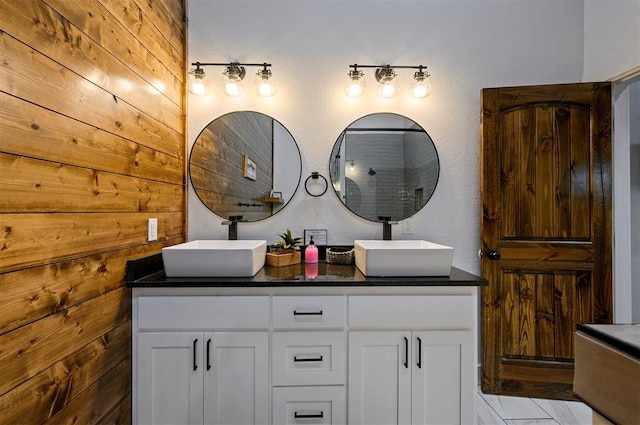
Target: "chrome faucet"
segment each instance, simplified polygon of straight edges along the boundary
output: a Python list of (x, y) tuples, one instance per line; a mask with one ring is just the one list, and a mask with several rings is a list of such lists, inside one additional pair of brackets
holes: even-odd
[(397, 222), (391, 222), (391, 217), (389, 216), (378, 216), (378, 220), (383, 223), (383, 240), (392, 240), (392, 224), (397, 224)]
[(238, 238), (237, 234), (238, 235), (237, 231), (238, 227), (238, 222), (245, 221), (242, 215), (237, 215), (239, 216), (230, 216), (228, 221), (224, 221), (220, 224), (224, 225), (228, 225), (229, 226), (228, 233), (228, 240), (237, 240)]

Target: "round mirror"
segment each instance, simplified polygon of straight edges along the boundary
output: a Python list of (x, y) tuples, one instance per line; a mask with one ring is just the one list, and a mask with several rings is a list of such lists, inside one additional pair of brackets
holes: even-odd
[(422, 208), (432, 196), (439, 178), (439, 158), (433, 141), (424, 129), (412, 120), (397, 114), (387, 113), (377, 113), (360, 118), (348, 126), (339, 136), (332, 151), (329, 169), (333, 188), (343, 204), (354, 213), (363, 218), (374, 221), (399, 221), (410, 217)]
[(296, 142), (288, 130), (276, 120), (264, 114), (250, 111), (231, 112), (210, 122), (199, 134), (192, 148), (189, 163), (189, 175), (196, 194), (206, 207), (216, 214), (222, 217), (242, 216), (245, 221), (258, 221), (269, 217), (281, 210), (293, 196), (299, 186), (301, 175), (301, 156)]

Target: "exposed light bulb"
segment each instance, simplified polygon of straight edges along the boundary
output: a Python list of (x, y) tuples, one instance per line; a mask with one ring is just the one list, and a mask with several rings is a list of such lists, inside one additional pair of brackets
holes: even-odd
[(381, 96), (385, 98), (390, 98), (395, 96), (396, 92), (396, 88), (392, 81), (390, 81), (384, 83), (381, 88)]
[(275, 91), (274, 87), (271, 83), (267, 81), (268, 82), (260, 82), (258, 90), (258, 94), (263, 97), (270, 97), (274, 95)]
[(363, 72), (355, 69), (350, 71), (345, 89), (345, 94), (350, 97), (358, 97), (365, 93), (364, 92), (366, 87), (365, 81), (363, 77)]
[(386, 66), (383, 68), (378, 68), (376, 71), (376, 78), (380, 85), (378, 89), (379, 95), (384, 98), (389, 98), (394, 97), (397, 92), (395, 82), (396, 73), (390, 66)]
[(353, 171), (351, 172), (355, 171), (355, 164), (353, 160), (351, 161), (350, 162), (350, 171)]
[(240, 95), (242, 91), (240, 82), (241, 83), (245, 75), (245, 71), (243, 67), (232, 64), (227, 67), (223, 74), (224, 78), (223, 87), (224, 85), (224, 93), (228, 96), (235, 97)]
[(203, 69), (199, 67), (190, 71), (189, 70), (188, 81), (188, 89), (192, 94), (200, 96), (204, 96), (208, 94), (209, 90), (209, 86), (207, 78), (205, 73)]
[(426, 71), (422, 71), (422, 67), (414, 74), (414, 80), (411, 87), (412, 97), (417, 98), (424, 98), (430, 95), (432, 91), (432, 87), (431, 83), (429, 79), (429, 75)]
[(240, 87), (238, 83), (234, 81), (229, 81), (224, 84), (226, 85), (225, 86), (224, 91), (227, 96), (233, 96), (231, 97), (239, 96), (241, 92), (241, 91)]
[(358, 97), (362, 95), (364, 91), (362, 85), (356, 82), (351, 82), (348, 86), (347, 91), (347, 95), (351, 97)]
[(205, 95), (207, 90), (205, 84), (201, 81), (195, 81), (192, 85), (192, 90), (193, 94), (198, 95)]
[(265, 64), (265, 68), (257, 72), (256, 85), (255, 83), (257, 94), (262, 97), (270, 97), (274, 95), (276, 90), (273, 80), (272, 73), (270, 69), (269, 70)]

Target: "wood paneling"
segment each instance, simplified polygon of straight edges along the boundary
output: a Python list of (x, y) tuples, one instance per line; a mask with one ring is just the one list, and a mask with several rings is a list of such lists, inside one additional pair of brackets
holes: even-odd
[(182, 188), (178, 185), (162, 183), (150, 180), (137, 179), (130, 176), (99, 171), (76, 166), (69, 166), (44, 160), (34, 159), (0, 153), (0, 166), (7, 174), (0, 184), (0, 191), (5, 195), (0, 201), (0, 212), (25, 211), (23, 210), (54, 212), (87, 212), (110, 211), (135, 212), (168, 211), (180, 212), (182, 205)]
[(95, 297), (101, 296), (122, 286), (125, 278), (127, 259), (147, 256), (156, 252), (163, 246), (177, 244), (180, 238), (140, 246), (129, 250), (119, 249), (115, 251), (54, 263), (49, 263), (8, 273), (0, 274), (0, 292), (2, 299), (0, 306), (0, 335)]
[[(166, 84), (166, 75), (139, 74), (132, 72), (131, 67), (136, 71), (147, 67), (144, 56), (130, 56), (131, 62), (125, 64), (105, 48), (84, 34), (78, 27), (53, 11), (39, 0), (24, 0), (10, 4), (4, 3), (0, 11), (12, 18), (5, 30), (25, 44), (36, 48), (40, 53), (58, 62), (65, 61), (65, 57), (72, 55), (78, 59), (72, 62), (67, 62), (70, 70), (86, 78), (92, 83), (99, 86), (157, 119), (166, 123), (176, 130), (180, 130), (180, 81), (176, 79), (174, 84)], [(140, 90), (150, 89), (148, 82), (152, 82), (154, 89), (166, 96), (138, 96)], [(79, 9), (71, 2), (62, 2), (66, 7), (82, 14), (86, 19), (90, 19), (88, 11)], [(157, 64), (157, 69), (164, 70), (163, 66)], [(175, 79), (173, 73), (170, 78)]]
[[(17, 155), (35, 158), (42, 158), (56, 163), (80, 166), (96, 170), (105, 171), (180, 185), (183, 179), (183, 159), (166, 154), (81, 122), (0, 92), (0, 133), (2, 137), (0, 151)], [(39, 143), (25, 143), (25, 140), (35, 140)], [(73, 132), (69, 132), (68, 128), (73, 128)]]
[[(79, 350), (37, 374), (31, 379), (13, 389), (0, 398), (0, 410), (6, 423), (41, 423), (59, 411), (63, 409), (66, 404), (84, 391), (103, 374), (128, 357), (128, 353), (131, 342), (131, 327), (126, 323), (91, 342)], [(30, 400), (36, 400), (35, 404)]]
[[(184, 5), (181, 0), (87, 0), (79, 3), (62, 0), (0, 0), (0, 217), (0, 414), (0, 423), (131, 423), (130, 363), (131, 297), (125, 281), (126, 260), (160, 252), (161, 247), (183, 242), (185, 233), (185, 164), (184, 78), (185, 34)], [(158, 242), (147, 242), (147, 220), (158, 217)]]
[(144, 112), (121, 100), (113, 94), (79, 75), (72, 72), (58, 63), (12, 37), (7, 33), (0, 33), (0, 58), (5, 64), (0, 75), (0, 86), (4, 92), (107, 131), (135, 141), (148, 147), (157, 149), (177, 157), (183, 157), (183, 137), (181, 133), (156, 120)]
[[(3, 254), (0, 258), (0, 272), (6, 272), (21, 268), (36, 266), (40, 264), (96, 254), (100, 252), (132, 248), (146, 243), (147, 235), (147, 219), (150, 213), (66, 213), (0, 214), (0, 250)], [(182, 235), (183, 213), (157, 212), (151, 214), (158, 219), (158, 236), (162, 239), (176, 239)]]

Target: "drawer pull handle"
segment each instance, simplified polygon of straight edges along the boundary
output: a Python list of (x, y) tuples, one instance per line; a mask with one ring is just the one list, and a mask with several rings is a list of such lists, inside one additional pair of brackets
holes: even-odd
[(407, 337), (404, 337), (405, 354), (404, 361), (403, 363), (405, 368), (408, 368), (408, 364), (409, 360), (408, 361), (409, 353), (409, 342)]
[(316, 311), (310, 311), (306, 312), (304, 311), (300, 311), (294, 310), (293, 313), (294, 316), (302, 316), (319, 315), (319, 316), (323, 315), (323, 311), (322, 310)]
[(294, 362), (322, 362), (323, 360), (323, 356), (321, 355), (318, 357), (304, 357), (300, 358), (296, 356), (294, 356)]
[(211, 369), (210, 358), (210, 345), (212, 340), (208, 338), (207, 343), (207, 347), (206, 349), (207, 353), (206, 365), (206, 369), (209, 370)]
[(301, 414), (297, 412), (294, 412), (294, 419), (312, 419), (323, 418), (323, 413), (321, 410), (319, 413), (307, 414)]
[(422, 367), (422, 343), (421, 338), (417, 337), (418, 347), (418, 354), (417, 367), (420, 368)]
[(196, 371), (198, 367), (197, 364), (197, 343), (198, 339), (196, 338), (193, 342), (193, 371)]

